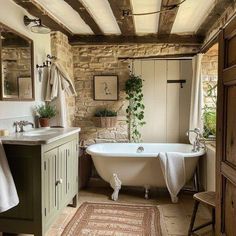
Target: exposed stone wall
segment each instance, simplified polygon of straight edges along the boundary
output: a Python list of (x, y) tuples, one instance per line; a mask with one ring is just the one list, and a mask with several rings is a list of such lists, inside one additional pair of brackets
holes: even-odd
[[(65, 68), (73, 81), (74, 81), (73, 66), (73, 57), (72, 46), (69, 44), (67, 36), (62, 33), (57, 31), (58, 32), (55, 32), (51, 33), (51, 51), (52, 55), (57, 57), (57, 58), (60, 62)], [(73, 97), (71, 98), (67, 98), (68, 117), (69, 121), (69, 125), (73, 126), (75, 109), (75, 98)]]
[(211, 107), (216, 105), (213, 103), (212, 96), (207, 96), (207, 90), (209, 89), (209, 85), (214, 86), (217, 84), (218, 76), (218, 44), (216, 44), (208, 50), (208, 52), (203, 55), (202, 62), (202, 75), (204, 94), (204, 102), (206, 105)]
[[(125, 99), (124, 85), (129, 75), (129, 61), (121, 60), (118, 57), (145, 57), (161, 55), (176, 54), (193, 53), (197, 52), (199, 48), (191, 46), (182, 46), (170, 44), (134, 44), (132, 45), (94, 45), (73, 46), (72, 49), (73, 53), (74, 73), (75, 85), (78, 95), (76, 99), (75, 125), (81, 127), (81, 139), (85, 140), (85, 144), (89, 144), (99, 142), (123, 142), (128, 141), (128, 131), (126, 121), (126, 115), (125, 110), (128, 102)], [(119, 101), (112, 102), (108, 101), (93, 101), (93, 75), (111, 75), (118, 75), (119, 79)], [(104, 108), (105, 106), (118, 112), (118, 122), (116, 126), (117, 127), (105, 129), (95, 127), (93, 121), (94, 112), (99, 108)]]

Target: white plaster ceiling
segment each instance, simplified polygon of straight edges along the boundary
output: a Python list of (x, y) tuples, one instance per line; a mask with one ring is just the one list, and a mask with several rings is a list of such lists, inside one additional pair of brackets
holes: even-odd
[(47, 11), (50, 13), (58, 20), (62, 23), (75, 34), (93, 34), (93, 33), (89, 26), (85, 23), (77, 12), (63, 0), (34, 0), (38, 3)]
[[(182, 34), (192, 33), (196, 32), (201, 23), (203, 22), (212, 8), (216, 0), (186, 0), (179, 8), (171, 33)], [(63, 0), (34, 0), (42, 6), (47, 11), (53, 15), (57, 20), (63, 24), (75, 34), (94, 34), (90, 28), (73, 8)], [(86, 8), (104, 33), (105, 34), (112, 34), (117, 35), (122, 34), (120, 30), (110, 6), (108, 0), (73, 0), (76, 1), (80, 1)], [(149, 34), (154, 34), (158, 32), (159, 17), (161, 13), (157, 14), (142, 16), (133, 16), (136, 34), (138, 35)], [(152, 12), (160, 10), (162, 0), (131, 0), (132, 13), (143, 13)]]
[(175, 21), (173, 25), (172, 32), (170, 33), (177, 33), (175, 34), (184, 33), (192, 33), (196, 32), (200, 25), (205, 19), (212, 8), (214, 4), (215, 0), (186, 0), (179, 8)]
[(80, 0), (81, 3), (85, 6), (89, 13), (91, 13), (91, 14), (96, 22), (105, 34), (121, 34), (120, 28), (119, 27), (117, 23), (114, 15), (107, 0)]
[[(134, 22), (135, 26), (136, 34), (140, 34), (157, 33), (159, 21), (159, 15), (161, 14), (151, 14), (153, 15), (138, 16), (134, 16)], [(145, 13), (152, 12), (160, 10), (161, 2), (161, 0), (131, 0), (132, 8), (132, 12), (135, 13)]]

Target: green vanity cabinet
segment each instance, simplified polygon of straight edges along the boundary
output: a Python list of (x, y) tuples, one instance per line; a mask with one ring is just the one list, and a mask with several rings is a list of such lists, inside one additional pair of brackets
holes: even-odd
[(44, 161), (43, 174), (44, 186), (43, 190), (44, 208), (44, 219), (46, 226), (49, 226), (54, 219), (55, 215), (56, 215), (58, 210), (57, 191), (57, 187), (56, 183), (58, 178), (57, 175), (58, 155), (58, 148), (49, 151), (45, 153), (44, 154)]
[(20, 145), (6, 144), (4, 147), (16, 186), (20, 201), (19, 205), (8, 211), (0, 214), (0, 232), (17, 233), (30, 233), (36, 236), (43, 236), (60, 212), (68, 205), (76, 206), (78, 189), (78, 133), (76, 133), (60, 139), (49, 144), (37, 145)]

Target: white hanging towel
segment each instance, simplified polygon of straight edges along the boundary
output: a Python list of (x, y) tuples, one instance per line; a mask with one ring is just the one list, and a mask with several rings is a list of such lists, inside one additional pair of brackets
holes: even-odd
[(185, 164), (184, 157), (181, 153), (173, 152), (166, 152), (168, 153), (161, 152), (159, 155), (161, 167), (167, 187), (171, 197), (171, 199), (173, 203), (177, 203), (178, 202), (178, 198), (177, 196), (182, 187), (185, 185), (186, 178), (185, 171)]
[(16, 189), (14, 182), (8, 163), (6, 156), (1, 140), (0, 141), (0, 212), (3, 212), (8, 210), (18, 205), (19, 201), (18, 195)]
[(48, 79), (47, 83), (45, 101), (51, 102), (52, 103), (50, 104), (55, 106), (57, 110), (57, 115), (51, 121), (51, 125), (58, 126), (66, 127), (68, 126), (67, 117), (67, 112), (66, 97), (76, 96), (77, 95), (72, 81), (69, 75), (63, 67), (58, 61), (56, 61), (52, 63), (50, 70), (48, 74)]

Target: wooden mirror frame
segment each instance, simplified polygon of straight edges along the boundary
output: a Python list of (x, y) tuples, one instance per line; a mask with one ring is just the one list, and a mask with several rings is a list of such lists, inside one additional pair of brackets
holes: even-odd
[[(0, 100), (3, 101), (34, 101), (35, 99), (35, 87), (34, 68), (34, 47), (33, 40), (20, 33), (0, 22), (0, 89)], [(2, 85), (3, 84), (2, 77), (2, 43), (1, 36), (3, 29), (6, 29), (28, 41), (29, 42), (31, 58), (31, 69), (30, 67), (31, 72), (32, 90), (32, 98), (8, 98), (4, 97)]]

